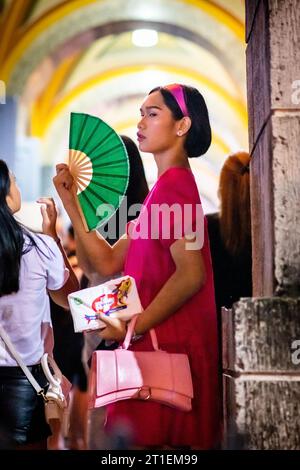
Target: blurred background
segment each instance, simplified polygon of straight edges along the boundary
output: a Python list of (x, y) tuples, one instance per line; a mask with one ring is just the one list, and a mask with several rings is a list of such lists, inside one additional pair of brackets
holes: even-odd
[[(217, 186), (220, 168), (230, 152), (248, 148), (247, 132), (245, 46), (244, 33), (244, 0), (30, 0), (0, 0), (0, 155), (6, 159), (16, 175), (24, 201), (22, 218), (29, 226), (34, 226), (40, 210), (34, 202), (40, 195), (55, 195), (52, 185), (55, 163), (67, 161), (70, 111), (76, 111), (96, 115), (106, 121), (119, 133), (126, 134), (135, 140), (140, 105), (146, 94), (155, 86), (178, 82), (198, 87), (207, 101), (213, 132), (213, 143), (206, 155), (190, 161), (196, 177), (205, 212), (212, 212), (218, 208)], [(156, 178), (156, 167), (151, 155), (144, 153), (143, 158), (148, 183), (151, 188)]]

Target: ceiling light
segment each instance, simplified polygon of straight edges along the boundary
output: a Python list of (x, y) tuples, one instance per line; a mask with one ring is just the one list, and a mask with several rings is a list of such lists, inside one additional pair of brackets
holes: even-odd
[(158, 35), (156, 31), (155, 30), (143, 29), (139, 29), (141, 30), (136, 30), (132, 32), (132, 42), (135, 46), (140, 47), (150, 47), (155, 46), (158, 42)]

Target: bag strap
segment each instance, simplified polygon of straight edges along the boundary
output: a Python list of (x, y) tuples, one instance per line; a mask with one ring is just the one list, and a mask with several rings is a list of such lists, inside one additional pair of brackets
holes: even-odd
[[(128, 349), (129, 346), (131, 342), (131, 339), (134, 333), (134, 330), (136, 323), (138, 315), (135, 315), (128, 324), (127, 331), (122, 347), (124, 349)], [(150, 329), (150, 333), (152, 344), (153, 347), (155, 351), (158, 351), (159, 349), (157, 338), (154, 328)]]
[[(41, 359), (41, 365), (44, 373), (49, 383), (49, 387), (47, 391), (46, 397), (49, 398), (49, 397), (57, 399), (59, 397), (60, 401), (67, 403), (68, 390), (63, 390), (64, 384), (67, 386), (68, 381), (63, 375), (57, 364), (52, 356), (45, 352)], [(49, 363), (54, 373), (53, 375), (49, 367)]]
[(1, 325), (0, 326), (0, 335), (7, 347), (9, 351), (23, 371), (29, 381), (33, 387), (36, 391), (38, 395), (42, 395), (43, 398), (46, 402), (47, 400), (45, 396), (45, 390), (41, 387), (40, 386), (26, 365), (12, 343), (9, 337)]
[[(41, 360), (41, 364), (45, 375), (51, 386), (56, 387), (60, 387), (60, 386), (62, 382), (62, 373), (54, 359), (54, 358), (47, 353), (46, 353), (42, 356)], [(49, 363), (50, 364), (53, 370), (55, 375), (53, 375), (49, 367)]]

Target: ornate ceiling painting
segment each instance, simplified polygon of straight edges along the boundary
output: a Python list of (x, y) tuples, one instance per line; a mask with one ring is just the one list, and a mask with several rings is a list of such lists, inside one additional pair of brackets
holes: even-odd
[[(219, 172), (224, 160), (230, 152), (248, 148), (245, 79), (244, 6), (242, 0), (150, 0), (71, 0), (67, 1), (49, 0), (2, 1), (1, 26), (0, 79), (6, 83), (8, 94), (19, 97), (18, 135), (38, 139), (40, 163), (44, 167), (53, 167), (55, 163), (66, 159), (68, 143), (69, 116), (71, 111), (83, 112), (97, 115), (114, 127), (117, 132), (128, 135), (136, 140), (136, 124), (139, 118), (140, 103), (151, 88), (171, 82), (180, 82), (196, 86), (204, 95), (208, 105), (213, 131), (213, 144), (205, 156), (191, 161), (206, 211), (215, 210), (218, 205), (217, 190)], [(132, 31), (143, 29), (157, 31), (157, 42), (150, 47), (132, 44)], [(150, 187), (156, 178), (156, 168), (151, 155), (144, 154), (143, 159)]]

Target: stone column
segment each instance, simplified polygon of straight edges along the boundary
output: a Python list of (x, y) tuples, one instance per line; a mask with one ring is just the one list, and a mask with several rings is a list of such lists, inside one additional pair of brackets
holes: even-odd
[(234, 306), (232, 312), (224, 312), (224, 364), (225, 421), (229, 432), (225, 446), (240, 447), (241, 441), (235, 438), (241, 435), (245, 438), (244, 445), (253, 449), (300, 449), (299, 407), (300, 399), (300, 82), (300, 15), (299, 0), (246, 0), (247, 77), (250, 151), (252, 155), (251, 166), (251, 193), (253, 272), (253, 299), (243, 299)]
[(253, 278), (254, 296), (271, 296), (275, 294), (300, 295), (300, 145), (300, 9), (298, 0), (246, 0), (247, 77), (250, 151), (252, 155), (251, 168), (251, 191), (253, 242)]
[(231, 310), (223, 311), (223, 336), (226, 340), (226, 348), (223, 348), (223, 369), (224, 413), (226, 434), (224, 441), (224, 448), (277, 449), (300, 449), (300, 423), (299, 414), (300, 392), (300, 323), (299, 319), (300, 305), (300, 299), (274, 297), (270, 298), (242, 299)]

